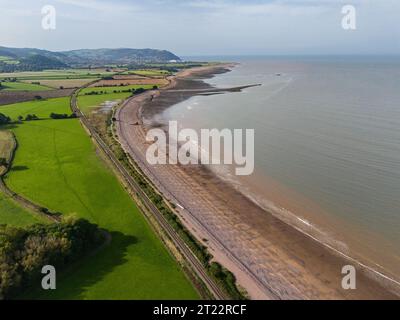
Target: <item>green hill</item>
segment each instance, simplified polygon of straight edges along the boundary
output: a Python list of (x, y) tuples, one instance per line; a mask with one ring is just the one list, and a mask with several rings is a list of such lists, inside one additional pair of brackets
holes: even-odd
[(110, 49), (86, 49), (58, 52), (29, 48), (9, 48), (0, 46), (0, 72), (29, 71), (39, 71), (47, 69), (59, 69), (71, 67), (80, 67), (114, 65), (122, 65), (152, 63), (163, 63), (171, 61), (180, 61), (179, 57), (170, 52), (165, 50), (147, 49), (132, 49), (128, 48)]

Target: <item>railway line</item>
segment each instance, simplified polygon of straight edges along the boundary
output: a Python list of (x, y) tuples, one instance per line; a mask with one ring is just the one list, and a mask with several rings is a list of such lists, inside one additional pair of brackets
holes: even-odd
[(181, 253), (197, 275), (204, 283), (213, 296), (218, 300), (230, 299), (208, 274), (205, 268), (180, 237), (176, 233), (175, 231), (158, 209), (148, 197), (138, 184), (130, 175), (126, 168), (122, 165), (108, 146), (99, 135), (95, 129), (90, 123), (86, 116), (80, 110), (77, 103), (77, 95), (83, 87), (78, 89), (72, 94), (70, 103), (72, 111), (79, 117), (82, 124), (88, 131), (99, 147), (112, 163), (117, 170), (123, 177), (132, 190), (138, 194), (146, 208), (153, 216)]

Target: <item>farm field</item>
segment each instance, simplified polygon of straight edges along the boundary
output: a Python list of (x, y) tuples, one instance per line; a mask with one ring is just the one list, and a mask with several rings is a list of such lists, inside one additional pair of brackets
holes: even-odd
[(96, 92), (98, 93), (103, 92), (103, 94), (114, 93), (114, 91), (120, 91), (134, 89), (142, 88), (145, 89), (149, 89), (153, 88), (154, 84), (149, 84), (147, 85), (139, 85), (119, 86), (112, 86), (108, 87), (100, 86), (96, 86), (82, 89), (79, 94), (80, 95), (84, 95), (91, 92)]
[[(53, 80), (43, 79), (39, 79), (35, 80), (35, 82), (39, 82), (41, 85), (52, 88), (56, 89), (63, 88), (75, 88), (80, 87), (88, 83), (99, 79), (97, 78), (88, 78), (84, 79), (57, 79)], [(22, 80), (22, 82), (26, 83), (30, 83), (33, 81), (31, 80)]]
[(170, 72), (165, 70), (150, 69), (148, 70), (138, 70), (128, 71), (127, 74), (134, 74), (144, 76), (154, 77), (159, 76), (165, 76), (170, 75)]
[(37, 84), (20, 82), (1, 82), (2, 89), (0, 90), (5, 91), (42, 91), (51, 90), (54, 89), (47, 86)]
[(105, 76), (109, 76), (115, 73), (115, 72), (111, 70), (108, 73), (107, 69), (102, 68), (100, 69), (77, 69), (55, 70), (48, 70), (37, 72), (24, 72), (4, 73), (0, 73), (0, 79), (11, 78), (15, 78), (19, 80), (25, 80), (48, 79), (66, 79), (93, 78)]
[(122, 92), (118, 93), (111, 93), (99, 95), (90, 95), (78, 96), (78, 105), (82, 112), (86, 114), (101, 106), (101, 104), (107, 101), (114, 102), (119, 102), (129, 97), (132, 94), (129, 92)]
[[(90, 113), (94, 108), (98, 108), (101, 104), (107, 101), (115, 102), (117, 101), (121, 101), (129, 97), (133, 93), (129, 92), (118, 92), (114, 93), (114, 91), (120, 91), (140, 88), (147, 89), (151, 89), (154, 85), (132, 85), (130, 86), (126, 86), (104, 87), (91, 87), (83, 89), (79, 92), (78, 101), (78, 105), (81, 110), (86, 114)], [(99, 92), (103, 91), (103, 94), (86, 95), (86, 93), (93, 92)]]
[[(146, 78), (139, 78), (132, 76), (115, 76), (113, 80), (101, 80), (98, 82), (90, 86), (91, 87), (102, 86), (120, 86), (121, 84), (125, 86), (130, 85), (156, 85), (161, 86), (159, 87), (169, 84), (168, 80), (164, 79)], [(133, 78), (128, 78), (131, 77)]]
[(7, 105), (29, 101), (37, 100), (39, 96), (43, 102), (46, 99), (57, 98), (62, 97), (66, 97), (71, 95), (74, 89), (53, 89), (55, 90), (37, 91), (4, 91), (0, 90), (0, 105)]
[(0, 62), (2, 62), (6, 64), (17, 64), (20, 62), (12, 58), (4, 56), (0, 56)]
[[(0, 113), (3, 113), (7, 115), (13, 120), (17, 120), (18, 116), (24, 117), (29, 114), (36, 114), (40, 118), (44, 119), (48, 119), (50, 114), (56, 109), (60, 108), (64, 110), (64, 113), (71, 113), (71, 110), (68, 109), (70, 98), (68, 97), (60, 97), (62, 98), (57, 98), (40, 101), (31, 101), (19, 103), (0, 106)], [(26, 126), (32, 126), (34, 123), (26, 123)]]
[[(49, 299), (197, 299), (198, 295), (178, 265), (170, 255), (113, 173), (99, 157), (92, 142), (80, 124), (78, 119), (67, 119), (63, 120), (45, 120), (26, 122), (16, 126), (13, 130), (17, 138), (19, 145), (11, 171), (5, 179), (6, 184), (14, 191), (36, 203), (64, 214), (85, 218), (109, 231), (112, 237), (111, 243), (94, 256), (88, 257), (75, 266), (60, 274), (57, 280), (57, 290), (53, 291), (34, 290), (22, 298)], [(70, 113), (68, 97), (44, 101), (36, 101), (0, 107), (1, 112), (13, 118), (25, 113), (33, 113), (41, 117), (48, 117), (50, 112), (61, 113)]]

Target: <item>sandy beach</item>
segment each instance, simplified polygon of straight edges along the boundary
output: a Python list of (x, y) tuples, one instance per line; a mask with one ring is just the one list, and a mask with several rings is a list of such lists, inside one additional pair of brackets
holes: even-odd
[[(145, 155), (148, 144), (145, 140), (146, 130), (159, 124), (142, 120), (150, 119), (172, 105), (185, 100), (196, 94), (210, 94), (214, 89), (201, 80), (219, 73), (227, 72), (233, 65), (217, 65), (186, 70), (169, 79), (170, 85), (158, 91), (150, 91), (126, 101), (116, 112), (116, 129), (120, 143), (167, 199), (177, 205), (177, 213), (189, 230), (208, 247), (214, 258), (234, 273), (240, 286), (244, 288), (252, 299), (399, 299), (400, 289), (396, 283), (351, 260), (343, 255), (262, 209), (244, 195), (202, 166), (158, 165), (153, 166), (146, 163)], [(342, 290), (342, 267), (349, 264), (355, 266), (357, 271), (357, 290)]]

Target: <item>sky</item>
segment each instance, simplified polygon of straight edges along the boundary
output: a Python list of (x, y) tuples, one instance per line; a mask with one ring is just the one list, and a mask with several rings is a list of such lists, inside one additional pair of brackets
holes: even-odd
[[(169, 50), (180, 56), (235, 55), (346, 54), (400, 54), (400, 0), (218, 0), (50, 0), (0, 0), (0, 46), (23, 47), (32, 47), (58, 51), (85, 48), (152, 48)], [(346, 30), (342, 28), (342, 9), (343, 5), (353, 5), (356, 10), (356, 30)], [(43, 30), (42, 25), (43, 15), (41, 11), (44, 5), (53, 5), (56, 11), (56, 28), (52, 30)]]

